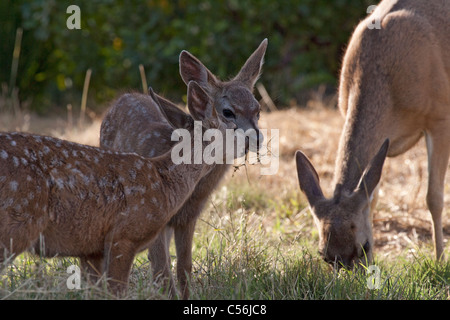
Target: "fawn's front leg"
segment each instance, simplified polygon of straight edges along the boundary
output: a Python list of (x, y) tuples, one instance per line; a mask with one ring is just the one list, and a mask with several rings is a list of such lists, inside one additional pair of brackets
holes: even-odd
[(110, 290), (117, 296), (122, 296), (127, 293), (129, 276), (136, 251), (136, 249), (133, 243), (127, 240), (117, 240), (117, 241), (110, 243), (105, 246), (104, 269), (107, 275)]
[(170, 298), (175, 298), (176, 294), (175, 285), (171, 271), (171, 262), (169, 249), (170, 247), (170, 243), (173, 233), (173, 228), (169, 226), (165, 226), (158, 235), (152, 243), (149, 248), (148, 255), (148, 259), (150, 260), (152, 268), (153, 278), (159, 281), (163, 287), (168, 290), (168, 294)]
[(197, 219), (196, 218), (191, 220), (185, 225), (179, 225), (175, 227), (175, 240), (177, 256), (177, 277), (179, 282), (181, 293), (182, 299), (189, 299), (189, 284), (191, 275), (192, 267), (192, 245), (194, 232)]

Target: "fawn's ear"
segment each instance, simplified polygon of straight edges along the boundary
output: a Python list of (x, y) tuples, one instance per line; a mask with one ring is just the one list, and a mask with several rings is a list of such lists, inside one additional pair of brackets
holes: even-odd
[(356, 186), (355, 192), (360, 196), (366, 199), (370, 199), (372, 196), (372, 194), (379, 182), (381, 177), (382, 170), (389, 146), (389, 139), (386, 139), (376, 155), (374, 157), (363, 173), (357, 187)]
[(179, 66), (180, 74), (182, 78), (186, 85), (191, 81), (194, 81), (204, 88), (208, 88), (208, 85), (213, 85), (217, 84), (217, 79), (197, 58), (187, 51), (183, 50), (179, 57)]
[(306, 196), (312, 208), (315, 204), (319, 200), (323, 199), (324, 197), (323, 193), (320, 186), (318, 174), (309, 160), (302, 152), (298, 150), (295, 155), (296, 159), (297, 171), (300, 188)]
[(194, 123), (192, 117), (184, 111), (182, 110), (176, 105), (170, 101), (159, 95), (155, 93), (151, 87), (148, 87), (148, 93), (153, 99), (159, 103), (160, 109), (168, 121), (171, 126), (175, 129), (181, 128), (185, 128), (187, 129), (192, 127)]
[(266, 37), (255, 51), (248, 59), (237, 75), (234, 80), (241, 82), (245, 85), (251, 90), (253, 90), (254, 85), (260, 76), (266, 50), (268, 43), (268, 41)]
[(187, 99), (188, 108), (193, 119), (200, 121), (210, 119), (214, 116), (216, 116), (215, 108), (213, 108), (210, 102), (210, 98), (206, 92), (198, 83), (194, 81), (190, 81), (188, 84)]

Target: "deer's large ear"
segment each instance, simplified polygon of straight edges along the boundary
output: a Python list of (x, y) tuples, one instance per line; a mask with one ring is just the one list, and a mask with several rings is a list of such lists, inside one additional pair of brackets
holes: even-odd
[(183, 128), (187, 129), (192, 127), (194, 123), (192, 117), (170, 101), (159, 95), (153, 92), (153, 90), (150, 86), (148, 89), (149, 94), (154, 100), (159, 102), (159, 106), (164, 115), (170, 124), (174, 129)]
[(245, 85), (251, 90), (252, 90), (261, 73), (262, 65), (263, 65), (264, 57), (268, 44), (268, 40), (264, 39), (254, 53), (250, 56), (237, 75), (234, 80), (241, 82)]
[(187, 100), (188, 108), (193, 119), (195, 120), (202, 121), (207, 119), (211, 119), (214, 116), (216, 116), (216, 111), (212, 106), (208, 95), (204, 89), (195, 81), (190, 81), (188, 84), (187, 96)]
[(179, 66), (180, 74), (182, 78), (186, 85), (188, 85), (190, 81), (194, 81), (198, 83), (201, 87), (206, 88), (210, 85), (217, 85), (217, 79), (197, 58), (187, 51), (183, 50), (179, 57)]
[(376, 155), (374, 157), (363, 173), (357, 187), (356, 186), (355, 192), (357, 195), (366, 199), (372, 199), (372, 194), (379, 182), (381, 177), (382, 170), (389, 146), (389, 139), (386, 139)]
[(300, 188), (306, 196), (311, 207), (314, 207), (317, 201), (325, 198), (321, 189), (318, 174), (309, 160), (302, 152), (298, 150), (295, 155), (296, 159), (297, 171)]

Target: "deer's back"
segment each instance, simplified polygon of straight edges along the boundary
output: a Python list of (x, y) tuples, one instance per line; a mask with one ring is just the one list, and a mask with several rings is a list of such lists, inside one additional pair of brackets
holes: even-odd
[[(417, 117), (422, 117), (423, 121), (419, 126), (427, 127), (427, 117), (446, 116), (450, 102), (450, 37), (450, 2), (445, 0), (431, 1), (409, 0), (383, 1), (372, 15), (358, 25), (351, 39), (344, 58), (341, 74), (339, 94), (339, 105), (343, 114), (347, 114), (349, 109), (384, 109), (379, 111), (391, 118), (417, 123)], [(379, 18), (381, 28), (368, 29), (368, 23)]]
[(164, 116), (159, 111), (152, 98), (149, 96), (137, 93), (122, 95), (108, 111), (102, 123), (100, 137), (100, 147), (109, 149), (118, 150), (125, 152), (135, 152), (146, 157), (153, 157), (161, 155), (168, 151), (176, 143), (171, 141), (171, 137), (173, 129)]
[[(96, 253), (102, 250), (108, 235), (122, 239), (128, 239), (134, 243), (145, 245), (170, 218), (166, 213), (166, 204), (159, 195), (164, 194), (161, 183), (154, 187), (148, 184), (158, 181), (157, 168), (140, 156), (133, 154), (122, 154), (52, 138), (21, 133), (0, 134), (0, 233), (19, 228), (34, 238), (43, 235), (46, 249), (45, 255), (51, 256), (56, 254), (77, 256)], [(41, 244), (36, 242), (35, 249), (39, 250)]]

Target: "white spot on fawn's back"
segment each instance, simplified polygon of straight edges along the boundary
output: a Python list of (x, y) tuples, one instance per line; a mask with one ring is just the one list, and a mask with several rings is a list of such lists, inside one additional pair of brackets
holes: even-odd
[(12, 161), (13, 159), (14, 166), (17, 167), (19, 166), (19, 159), (17, 157), (13, 156)]
[(139, 170), (141, 169), (144, 163), (142, 160), (138, 159), (135, 163), (135, 167)]
[(18, 186), (18, 182), (16, 181), (11, 181), (10, 183), (10, 187), (11, 191), (17, 191)]
[(3, 149), (0, 153), (0, 157), (4, 159), (7, 159), (8, 157), (8, 153), (4, 150)]
[(151, 183), (151, 188), (154, 190), (158, 189), (160, 185), (159, 181), (155, 181), (157, 182)]
[(132, 180), (135, 180), (137, 176), (137, 172), (135, 170), (131, 169), (130, 171), (129, 169), (129, 174)]

